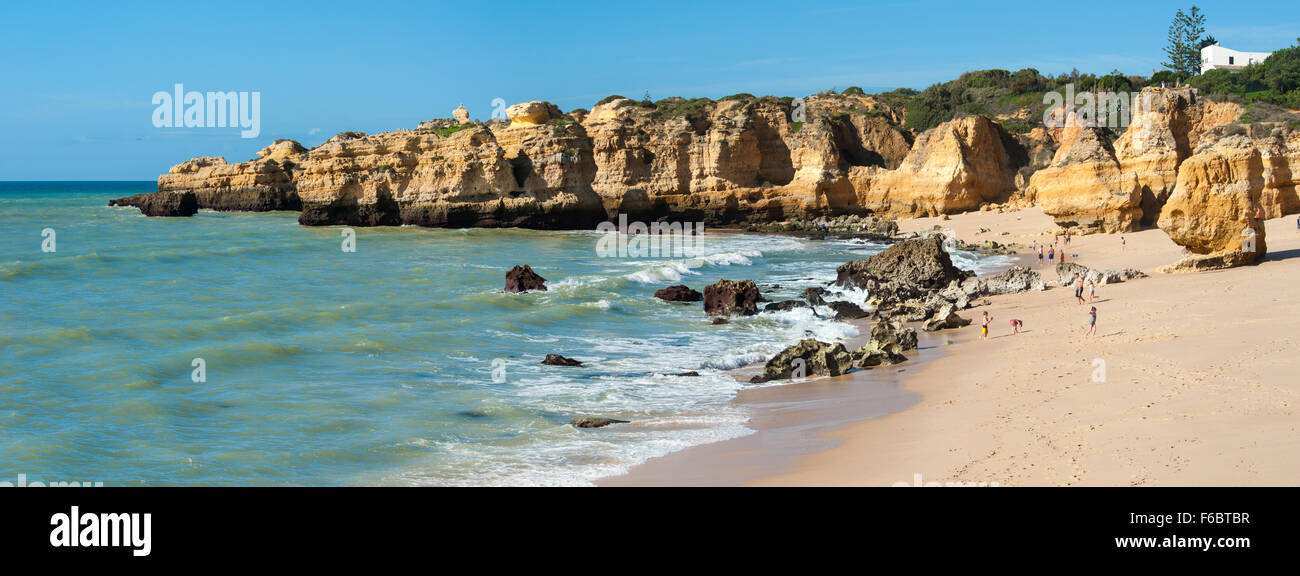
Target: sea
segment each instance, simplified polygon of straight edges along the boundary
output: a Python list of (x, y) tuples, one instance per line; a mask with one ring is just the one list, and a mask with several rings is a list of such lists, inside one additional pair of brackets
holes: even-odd
[[(748, 435), (746, 408), (731, 401), (747, 386), (729, 371), (764, 360), (803, 338), (840, 342), (859, 333), (825, 308), (767, 312), (714, 325), (700, 304), (668, 303), (651, 296), (659, 288), (682, 283), (698, 290), (720, 279), (755, 280), (770, 301), (798, 298), (805, 288), (829, 284), (839, 264), (883, 251), (883, 243), (705, 231), (688, 255), (634, 257), (598, 249), (599, 232), (472, 229), (303, 227), (292, 212), (242, 213), (203, 211), (189, 218), (148, 218), (134, 208), (107, 207), (109, 199), (155, 190), (154, 182), (0, 182), (0, 482), (96, 482), (108, 486), (241, 485), (585, 485), (676, 449)], [(524, 263), (547, 279), (547, 292), (505, 293), (505, 272)], [(957, 265), (983, 272), (1008, 265), (1006, 258), (955, 252)], [(570, 419), (591, 416), (629, 421), (597, 429), (574, 428)], [(580, 360), (582, 368), (541, 365), (551, 352)], [(851, 290), (836, 297), (861, 303), (867, 294)]]

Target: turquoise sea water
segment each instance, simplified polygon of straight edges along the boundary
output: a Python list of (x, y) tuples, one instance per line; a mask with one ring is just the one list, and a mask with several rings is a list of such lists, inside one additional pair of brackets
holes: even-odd
[[(832, 279), (836, 265), (877, 252), (884, 247), (858, 241), (812, 241), (785, 237), (710, 233), (694, 259), (600, 258), (595, 233), (472, 229), (356, 228), (356, 252), (343, 252), (341, 227), (302, 228), (295, 213), (203, 213), (191, 218), (145, 218), (134, 208), (107, 208), (108, 199), (154, 190), (153, 182), (134, 183), (0, 183), (0, 481), (98, 481), (110, 485), (582, 484), (677, 448), (746, 434), (744, 412), (728, 402), (742, 386), (724, 370), (764, 359), (799, 338), (842, 339), (856, 334), (855, 328), (796, 309), (711, 325), (699, 305), (666, 304), (651, 297), (655, 289), (681, 282), (698, 289), (722, 277), (782, 285), (764, 293), (775, 302)], [(529, 264), (548, 280), (549, 292), (520, 295), (503, 293), (504, 273), (515, 264)], [(634, 423), (584, 431), (567, 425), (574, 415), (628, 419)], [(586, 361), (581, 369), (539, 365), (548, 352)], [(979, 269), (1003, 264), (962, 255), (958, 264)], [(42, 252), (45, 228), (55, 230), (55, 252)], [(206, 382), (193, 382), (194, 359), (205, 362)], [(701, 377), (671, 376), (691, 369)]]

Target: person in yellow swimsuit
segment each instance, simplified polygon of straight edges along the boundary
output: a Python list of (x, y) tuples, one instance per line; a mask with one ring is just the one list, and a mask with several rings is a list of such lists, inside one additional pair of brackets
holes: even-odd
[(987, 339), (989, 331), (989, 325), (993, 318), (987, 311), (983, 312), (981, 339)]

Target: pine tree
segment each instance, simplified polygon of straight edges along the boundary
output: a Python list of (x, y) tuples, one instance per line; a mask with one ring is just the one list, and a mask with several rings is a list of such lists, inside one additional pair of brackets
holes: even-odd
[(1165, 50), (1168, 61), (1161, 64), (1183, 78), (1199, 74), (1201, 70), (1200, 48), (1202, 47), (1202, 37), (1205, 32), (1205, 14), (1196, 6), (1192, 6), (1190, 13), (1178, 10), (1169, 28)]

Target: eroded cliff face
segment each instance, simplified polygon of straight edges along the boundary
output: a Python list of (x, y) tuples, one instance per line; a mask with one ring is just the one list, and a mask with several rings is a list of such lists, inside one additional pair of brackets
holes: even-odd
[(896, 124), (900, 114), (866, 96), (834, 95), (809, 98), (803, 112), (807, 121), (792, 122), (792, 103), (773, 98), (743, 98), (654, 108), (623, 98), (604, 103), (587, 113), (567, 116), (551, 103), (519, 103), (506, 110), (511, 121), (482, 124), (448, 120), (429, 121), (415, 130), (369, 135), (344, 132), (310, 151), (282, 140), (248, 163), (228, 164), (221, 158), (200, 158), (179, 165), (159, 180), (159, 191), (194, 191), (203, 209), (302, 209), (302, 224), (466, 226), (519, 226), (539, 228), (585, 228), (619, 213), (642, 219), (672, 218), (727, 224), (863, 212), (847, 175), (856, 166), (896, 167), (910, 151), (912, 136)]
[(918, 136), (911, 150), (895, 171), (871, 167), (852, 169), (851, 180), (859, 204), (877, 212), (906, 216), (932, 216), (980, 209), (980, 204), (1005, 200), (1016, 188), (1016, 173), (1027, 162), (1026, 151), (1000, 126), (983, 116), (971, 116), (947, 122)]
[[(1055, 132), (1061, 145), (1050, 166), (1034, 175), (1026, 188), (1027, 195), (1065, 227), (1077, 227), (1079, 232), (1123, 232), (1154, 224), (1164, 204), (1175, 188), (1180, 164), (1188, 158), (1207, 132), (1219, 126), (1234, 122), (1241, 114), (1240, 106), (1230, 103), (1217, 103), (1200, 99), (1193, 88), (1145, 88), (1133, 100), (1130, 124), (1117, 138), (1106, 128), (1080, 126), (1079, 118), (1068, 110), (1057, 115), (1065, 118), (1063, 128)], [(1134, 183), (1138, 189), (1136, 199), (1133, 190)]]
[(1071, 125), (1062, 130), (1061, 143), (1050, 165), (1034, 173), (1026, 190), (1026, 196), (1037, 204), (1061, 226), (1084, 232), (1123, 232), (1137, 229), (1141, 213), (1141, 190), (1135, 175), (1122, 170), (1107, 132), (1103, 129)]
[(1265, 228), (1258, 216), (1268, 219), (1299, 211), (1296, 169), (1300, 167), (1300, 133), (1280, 126), (1257, 125), (1247, 126), (1234, 125), (1211, 131), (1179, 169), (1176, 184), (1158, 220), (1159, 227), (1192, 254), (1172, 267), (1171, 271), (1228, 267), (1256, 262), (1264, 257), (1266, 250)]
[(1136, 175), (1142, 194), (1141, 202), (1142, 212), (1140, 224), (1145, 226), (1154, 224), (1164, 204), (1176, 185), (1178, 168), (1197, 146), (1205, 133), (1217, 127), (1235, 122), (1242, 112), (1240, 106), (1229, 102), (1218, 103), (1201, 99), (1192, 88), (1166, 89), (1148, 88), (1139, 94), (1140, 105), (1135, 105), (1130, 125), (1115, 142), (1116, 156), (1122, 171)]
[[(547, 102), (525, 102), (508, 108), (509, 121), (469, 122), (468, 111), (457, 110), (457, 119), (430, 120), (411, 130), (369, 135), (345, 132), (310, 150), (288, 140), (275, 141), (251, 161), (228, 165), (222, 158), (196, 158), (176, 166), (158, 180), (159, 197), (123, 199), (117, 203), (182, 216), (194, 207), (222, 210), (300, 210), (303, 225), (516, 226), (538, 228), (588, 228), (624, 213), (634, 220), (698, 221), (727, 225), (872, 212), (889, 216), (930, 216), (1005, 205), (1038, 204), (1060, 224), (1080, 232), (1124, 232), (1155, 222), (1198, 258), (1191, 266), (1231, 265), (1255, 261), (1233, 251), (1255, 210), (1269, 218), (1300, 211), (1295, 175), (1300, 139), (1284, 126), (1239, 126), (1240, 107), (1200, 100), (1192, 89), (1147, 89), (1130, 127), (1117, 138), (1110, 130), (1082, 126), (1071, 115), (1063, 129), (1012, 135), (986, 116), (961, 117), (916, 136), (899, 126), (904, 114), (867, 95), (817, 95), (800, 104), (787, 99), (738, 97), (718, 101), (669, 99), (652, 106), (623, 98), (605, 101), (590, 110), (566, 114)], [(1262, 226), (1254, 244), (1263, 253)]]

